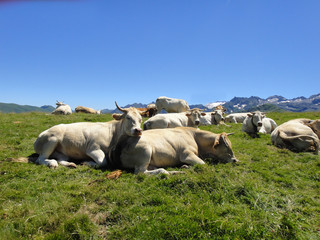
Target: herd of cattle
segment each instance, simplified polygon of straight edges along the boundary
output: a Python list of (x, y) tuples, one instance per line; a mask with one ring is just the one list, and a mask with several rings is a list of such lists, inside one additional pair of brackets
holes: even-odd
[[(258, 133), (271, 134), (271, 140), (274, 145), (280, 148), (286, 148), (296, 152), (305, 151), (319, 152), (320, 120), (302, 119), (291, 120), (278, 126), (274, 120), (266, 117), (264, 113), (258, 111), (247, 113), (235, 113), (224, 116), (226, 109), (219, 105), (214, 112), (204, 112), (200, 109), (190, 109), (185, 100), (159, 97), (155, 104), (145, 109), (129, 108), (121, 108), (116, 104), (117, 109), (121, 111), (121, 114), (113, 114), (114, 121), (93, 123), (85, 122), (56, 125), (40, 133), (34, 144), (34, 149), (39, 155), (36, 162), (56, 169), (59, 164), (70, 167), (77, 167), (73, 160), (82, 160), (88, 165), (96, 168), (113, 167), (127, 169), (133, 169), (135, 173), (157, 174), (159, 173), (170, 174), (176, 171), (166, 171), (164, 168), (186, 165), (205, 164), (203, 159), (212, 158), (225, 163), (238, 161), (234, 155), (230, 141), (226, 133), (216, 134), (209, 131), (200, 130), (198, 127), (202, 125), (214, 125), (230, 123), (242, 123), (242, 130), (252, 137), (259, 137)], [(72, 114), (71, 107), (58, 101), (57, 107), (53, 114)], [(75, 111), (96, 114), (100, 114), (100, 111), (78, 106)], [(143, 125), (141, 130), (142, 116), (150, 117)], [(159, 113), (163, 109), (169, 113)]]

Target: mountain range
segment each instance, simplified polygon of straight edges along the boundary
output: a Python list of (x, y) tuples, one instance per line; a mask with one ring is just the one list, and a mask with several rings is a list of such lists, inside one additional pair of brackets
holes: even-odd
[[(219, 105), (223, 105), (227, 109), (227, 113), (238, 112), (246, 112), (258, 110), (263, 111), (282, 111), (301, 112), (320, 111), (320, 93), (311, 96), (308, 98), (302, 96), (296, 98), (290, 99), (277, 95), (271, 96), (265, 99), (256, 96), (246, 97), (235, 97), (228, 101), (219, 101), (206, 104), (198, 104), (190, 105), (190, 109), (195, 108), (206, 109), (206, 111), (210, 111)], [(55, 109), (53, 106), (47, 105), (39, 107), (26, 105), (21, 105), (10, 103), (0, 103), (0, 112), (4, 113), (8, 113), (15, 112), (13, 113), (30, 112), (34, 111), (39, 112), (51, 112)], [(149, 104), (135, 103), (122, 106), (125, 108), (129, 107), (133, 107), (144, 108)], [(101, 113), (112, 113), (119, 112), (117, 109), (103, 109)]]

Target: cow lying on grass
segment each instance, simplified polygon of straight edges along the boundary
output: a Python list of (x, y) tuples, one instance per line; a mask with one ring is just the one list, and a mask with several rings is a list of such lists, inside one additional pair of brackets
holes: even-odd
[(77, 106), (75, 109), (76, 112), (79, 113), (85, 113), (92, 114), (96, 114), (100, 115), (101, 114), (101, 110), (96, 110), (92, 108), (80, 106)]
[(68, 115), (72, 114), (72, 111), (70, 106), (62, 102), (58, 102), (57, 100), (56, 106), (57, 105), (56, 109), (50, 114), (59, 115)]
[(248, 135), (254, 138), (259, 137), (258, 133), (269, 134), (277, 127), (277, 125), (274, 120), (270, 119), (271, 118), (266, 118), (265, 114), (259, 111), (254, 111), (256, 112), (248, 113), (247, 116), (244, 120), (242, 126), (242, 131), (246, 132)]
[(116, 104), (117, 107), (123, 114), (113, 116), (117, 119), (109, 122), (98, 122), (94, 123), (90, 122), (85, 122), (66, 124), (61, 124), (54, 126), (43, 132), (39, 135), (34, 144), (34, 149), (39, 156), (35, 163), (46, 165), (49, 167), (54, 168), (58, 167), (58, 163), (65, 166), (76, 167), (76, 166), (73, 162), (69, 162), (70, 159), (81, 160), (85, 159), (89, 160), (88, 164), (93, 167), (105, 167), (107, 164), (107, 159), (109, 151), (117, 142), (121, 136), (126, 135), (136, 137), (142, 135), (142, 129), (140, 128), (142, 120), (141, 113), (134, 108), (121, 108)]
[(201, 112), (202, 110), (196, 108), (194, 109), (187, 111), (189, 112), (176, 113), (158, 114), (152, 117), (145, 122), (144, 121), (143, 128), (144, 130), (153, 129), (169, 128), (182, 127), (193, 127), (197, 128), (199, 126), (200, 122), (200, 116), (206, 114)]
[(211, 132), (188, 127), (179, 127), (168, 129), (155, 129), (146, 131), (139, 137), (125, 137), (119, 141), (115, 149), (111, 151), (110, 161), (113, 166), (129, 169), (133, 169), (134, 173), (157, 174), (161, 173), (168, 174), (173, 173), (162, 168), (180, 166), (186, 164), (193, 165), (206, 163), (201, 159), (208, 158), (213, 158), (222, 162), (237, 162), (231, 147), (231, 143), (226, 133), (216, 134)]
[(320, 120), (302, 119), (295, 119), (284, 123), (280, 125), (272, 132), (271, 136), (271, 140), (274, 145), (280, 148), (286, 148), (292, 151), (298, 152), (307, 151), (315, 152), (317, 155), (319, 151), (320, 127)]

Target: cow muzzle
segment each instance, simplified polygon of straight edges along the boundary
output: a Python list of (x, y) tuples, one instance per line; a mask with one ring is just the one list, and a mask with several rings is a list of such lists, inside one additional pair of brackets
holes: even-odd
[(142, 129), (140, 128), (135, 128), (133, 131), (133, 135), (136, 136), (141, 136), (142, 134)]
[(200, 121), (196, 120), (195, 123), (195, 124), (197, 127), (200, 123)]
[(262, 127), (262, 122), (258, 122), (258, 127)]

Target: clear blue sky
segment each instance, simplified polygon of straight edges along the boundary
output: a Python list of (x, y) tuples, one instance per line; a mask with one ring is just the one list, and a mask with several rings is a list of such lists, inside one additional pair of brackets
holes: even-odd
[(275, 94), (290, 98), (320, 93), (320, 0), (314, 0), (137, 0), (68, 0), (22, 1), (0, 1), (0, 73), (1, 89), (0, 102), (24, 104), (37, 106), (48, 105), (55, 105), (56, 100), (67, 102), (73, 109), (79, 105), (102, 109), (115, 109), (114, 100), (121, 106), (135, 102), (148, 104), (160, 96), (165, 96), (185, 99), (189, 104), (206, 103), (222, 100), (229, 100), (236, 96), (241, 97), (257, 96), (265, 98)]

